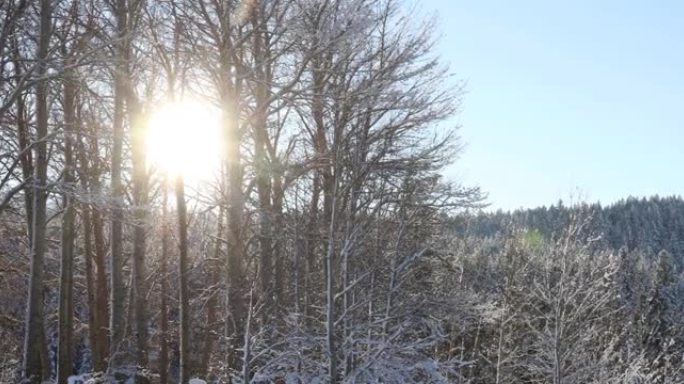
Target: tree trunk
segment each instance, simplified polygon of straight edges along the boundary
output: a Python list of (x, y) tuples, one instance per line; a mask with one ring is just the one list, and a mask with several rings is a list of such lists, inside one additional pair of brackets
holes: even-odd
[[(108, 300), (107, 279), (105, 268), (107, 251), (104, 236), (103, 220), (97, 208), (88, 204), (83, 204), (82, 211), (82, 218), (84, 234), (84, 245), (86, 265), (86, 274), (88, 290), (89, 322), (89, 333), (91, 341), (92, 357), (92, 368), (96, 373), (105, 371), (108, 348), (108, 328), (107, 324), (108, 318), (107, 304)], [(99, 169), (95, 163), (92, 167), (87, 159), (90, 154), (98, 154), (97, 140), (92, 140), (93, 144), (89, 153), (83, 141), (78, 140), (78, 158), (79, 164), (78, 171), (82, 189), (90, 192), (99, 190)], [(91, 137), (95, 137), (97, 133), (93, 130), (88, 132)], [(92, 263), (95, 259), (95, 272)]]
[(97, 371), (104, 371), (109, 354), (109, 335), (107, 323), (109, 316), (108, 307), (107, 303), (109, 295), (107, 283), (106, 263), (107, 251), (104, 232), (104, 223), (101, 213), (93, 209), (92, 213), (93, 227), (92, 227), (95, 243), (95, 267), (96, 275), (95, 284), (96, 307), (95, 305), (96, 317), (96, 333), (98, 353), (98, 357), (93, 367)]
[(241, 59), (241, 53), (235, 51), (232, 34), (235, 27), (231, 23), (235, 9), (230, 6), (223, 7), (222, 21), (220, 27), (219, 63), (220, 67), (220, 91), (221, 95), (223, 139), (225, 144), (225, 163), (228, 187), (227, 194), (227, 238), (228, 242), (227, 257), (227, 263), (228, 271), (226, 277), (227, 297), (227, 310), (225, 329), (227, 342), (226, 361), (227, 366), (238, 371), (241, 363), (237, 350), (242, 346), (244, 321), (246, 317), (246, 307), (244, 295), (244, 268), (245, 258), (242, 240), (242, 225), (243, 207), (242, 184), (242, 169), (240, 156), (241, 134), (239, 124), (240, 120), (238, 99), (240, 92), (240, 78), (244, 70), (235, 62)]
[(160, 352), (158, 365), (159, 365), (160, 384), (168, 384), (168, 368), (169, 364), (168, 349), (168, 340), (169, 336), (168, 325), (168, 299), (169, 287), (167, 278), (168, 274), (169, 233), (168, 202), (168, 186), (165, 180), (162, 190), (162, 238), (160, 262), (161, 287), (160, 298)]
[(109, 328), (110, 336), (110, 356), (114, 356), (123, 337), (124, 329), (124, 313), (125, 291), (123, 279), (123, 222), (124, 194), (122, 180), (123, 121), (123, 102), (122, 87), (117, 84), (114, 98), (113, 139), (111, 173), (111, 186), (113, 199), (110, 241), (111, 250), (110, 269), (110, 289), (111, 299)]
[[(31, 382), (37, 382), (50, 376), (50, 368), (46, 361), (41, 361), (41, 350), (46, 348), (44, 344), (45, 340), (43, 325), (43, 303), (44, 257), (47, 248), (46, 239), (46, 216), (48, 155), (47, 150), (48, 121), (49, 117), (48, 104), (48, 83), (45, 79), (36, 83), (36, 133), (38, 142), (35, 146), (36, 157), (34, 186), (33, 191), (33, 228), (31, 246), (31, 262), (23, 363), (23, 375)], [(44, 77), (47, 72), (47, 62), (50, 36), (51, 32), (51, 5), (49, 0), (40, 0), (40, 34), (37, 52), (38, 68), (38, 77)]]
[[(284, 262), (286, 255), (283, 254), (283, 236), (282, 234), (274, 238), (274, 243), (273, 253), (275, 258), (274, 269), (274, 277), (275, 303), (275, 308), (285, 308), (285, 302), (286, 292), (284, 272)], [(284, 193), (282, 183), (282, 175), (275, 173), (273, 184), (273, 204), (272, 208), (273, 222), (273, 227), (282, 231), (284, 228), (282, 209)], [(295, 274), (299, 274), (298, 265), (295, 269)], [(275, 235), (275, 233), (272, 229), (271, 233)]]
[[(123, 279), (123, 226), (124, 192), (122, 180), (122, 164), (124, 133), (124, 101), (126, 93), (125, 75), (125, 62), (128, 58), (127, 51), (127, 13), (125, 0), (117, 0), (112, 10), (117, 21), (116, 48), (117, 60), (114, 70), (114, 102), (113, 125), (112, 160), (111, 169), (111, 185), (113, 201), (111, 231), (110, 291), (111, 297), (110, 326), (110, 359), (114, 358), (122, 340), (125, 330), (125, 318), (124, 305), (126, 297), (125, 287)], [(110, 365), (116, 365), (115, 361), (110, 360)]]
[(309, 215), (305, 237), (306, 252), (304, 284), (304, 313), (306, 320), (312, 315), (312, 308), (315, 304), (312, 298), (312, 294), (314, 291), (314, 274), (317, 270), (316, 255), (317, 245), (320, 240), (319, 231), (319, 210), (320, 188), (320, 178), (317, 172), (313, 174), (311, 205), (309, 211)]
[(179, 276), (180, 294), (179, 298), (180, 308), (180, 368), (179, 377), (180, 383), (187, 383), (189, 379), (191, 371), (189, 356), (190, 330), (189, 319), (190, 321), (189, 304), (188, 277), (188, 254), (187, 231), (187, 210), (185, 201), (184, 184), (183, 178), (179, 174), (175, 181), (175, 189), (177, 204), (178, 225), (179, 233)]
[(95, 279), (92, 260), (94, 257), (94, 253), (92, 243), (92, 237), (90, 229), (92, 226), (92, 221), (90, 215), (90, 209), (86, 204), (82, 204), (81, 216), (82, 226), (84, 228), (83, 237), (84, 259), (85, 263), (86, 285), (88, 309), (88, 336), (91, 349), (91, 365), (94, 372), (103, 370), (99, 364), (102, 360), (97, 336), (99, 323), (97, 317), (98, 313), (97, 308), (97, 301), (95, 289)]
[(133, 188), (134, 203), (135, 207), (133, 211), (134, 224), (133, 261), (133, 300), (135, 320), (136, 359), (139, 366), (147, 367), (147, 342), (148, 338), (146, 304), (146, 297), (147, 291), (145, 265), (147, 217), (146, 211), (148, 202), (147, 189), (147, 177), (145, 151), (145, 129), (142, 123), (141, 108), (130, 84), (127, 88), (127, 106), (132, 138)]
[(204, 337), (204, 346), (197, 373), (203, 377), (206, 377), (214, 345), (214, 336), (215, 326), (217, 319), (217, 304), (218, 300), (216, 292), (216, 288), (219, 283), (220, 272), (221, 248), (222, 240), (219, 238), (223, 231), (223, 222), (224, 218), (223, 207), (219, 207), (219, 212), (217, 220), (217, 234), (215, 244), (213, 259), (210, 265), (210, 282), (212, 291), (207, 303), (207, 320), (206, 331)]
[(74, 175), (73, 177), (74, 165), (72, 149), (73, 136), (75, 132), (75, 104), (76, 90), (69, 70), (65, 76), (64, 97), (64, 184), (66, 191), (63, 196), (65, 209), (62, 219), (61, 262), (59, 298), (59, 335), (57, 373), (57, 384), (65, 384), (73, 369), (72, 359), (73, 311), (73, 279), (74, 221), (75, 211), (73, 193)]
[(232, 329), (229, 329), (227, 359), (228, 365), (237, 370), (240, 365), (240, 358), (237, 351), (242, 345), (244, 319), (246, 318), (246, 308), (244, 296), (244, 256), (241, 231), (243, 203), (242, 198), (242, 171), (240, 161), (240, 137), (237, 110), (231, 98), (223, 102), (229, 104), (224, 116), (224, 121), (226, 132), (227, 154), (228, 200), (228, 264), (227, 285), (229, 293), (229, 304)]
[(334, 300), (335, 296), (334, 265), (333, 260), (335, 249), (335, 202), (333, 199), (331, 207), (331, 215), (329, 225), (328, 242), (325, 260), (326, 280), (326, 338), (327, 352), (329, 360), (329, 382), (333, 384), (337, 383), (337, 371), (336, 348), (334, 332), (335, 316), (334, 308), (335, 304)]
[(268, 317), (273, 306), (273, 275), (272, 242), (271, 181), (270, 166), (265, 143), (269, 140), (267, 128), (268, 89), (267, 88), (269, 79), (266, 78), (265, 62), (267, 58), (266, 50), (264, 46), (264, 33), (258, 5), (252, 12), (253, 38), (253, 50), (255, 73), (254, 86), (255, 108), (252, 126), (253, 130), (255, 175), (259, 207), (259, 228), (261, 293), (265, 306), (264, 317)]
[(251, 327), (253, 311), (253, 291), (251, 288), (249, 296), (250, 298), (245, 328), (244, 336), (243, 353), (243, 362), (242, 371), (243, 383), (249, 383), (251, 380), (250, 364), (251, 360)]

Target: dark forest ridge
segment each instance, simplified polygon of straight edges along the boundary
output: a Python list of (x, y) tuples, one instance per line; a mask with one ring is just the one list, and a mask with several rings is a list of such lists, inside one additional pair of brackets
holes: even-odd
[(607, 249), (617, 250), (624, 247), (628, 250), (640, 250), (655, 256), (661, 249), (672, 253), (679, 264), (684, 265), (684, 201), (681, 196), (673, 196), (665, 197), (654, 196), (646, 198), (629, 197), (603, 207), (600, 203), (580, 203), (566, 206), (561, 200), (555, 205), (529, 209), (521, 209), (510, 212), (501, 211), (468, 215), (461, 219), (456, 219), (459, 235), (480, 237), (503, 236), (513, 228), (523, 228), (535, 230), (548, 239), (560, 236), (573, 220), (585, 220), (584, 231), (587, 236), (591, 236), (598, 245)]

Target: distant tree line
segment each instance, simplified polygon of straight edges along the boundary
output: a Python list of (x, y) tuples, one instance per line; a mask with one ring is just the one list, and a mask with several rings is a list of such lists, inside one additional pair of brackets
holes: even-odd
[(459, 236), (493, 237), (505, 234), (509, 228), (525, 228), (537, 230), (545, 239), (554, 239), (561, 235), (573, 218), (581, 214), (591, 218), (585, 225), (585, 233), (592, 236), (593, 247), (608, 250), (617, 250), (624, 247), (628, 251), (639, 251), (655, 257), (662, 249), (672, 254), (678, 266), (684, 266), (684, 200), (678, 196), (664, 197), (655, 196), (647, 198), (627, 198), (606, 206), (597, 203), (587, 204), (564, 205), (562, 201), (548, 207), (517, 210), (510, 212), (499, 211), (488, 213), (481, 212), (452, 220), (454, 228)]

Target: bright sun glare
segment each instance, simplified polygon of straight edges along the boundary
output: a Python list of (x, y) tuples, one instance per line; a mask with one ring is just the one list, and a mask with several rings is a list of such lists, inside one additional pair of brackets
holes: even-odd
[(220, 113), (208, 103), (202, 103), (198, 101), (184, 101), (165, 104), (155, 111), (151, 117), (147, 139), (147, 165), (172, 176), (181, 175), (189, 182), (207, 181), (215, 175), (220, 165), (221, 154)]

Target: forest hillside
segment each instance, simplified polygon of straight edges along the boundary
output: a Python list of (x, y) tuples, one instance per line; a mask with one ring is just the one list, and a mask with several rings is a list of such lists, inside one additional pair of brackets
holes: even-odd
[(546, 239), (552, 239), (561, 235), (574, 218), (581, 216), (587, 219), (584, 230), (589, 235), (593, 236), (592, 245), (597, 249), (617, 251), (623, 247), (628, 251), (639, 251), (654, 257), (662, 250), (670, 252), (679, 266), (683, 266), (684, 260), (684, 200), (678, 196), (662, 197), (655, 196), (639, 198), (630, 197), (606, 206), (596, 203), (583, 203), (565, 206), (561, 200), (555, 205), (509, 212), (500, 211), (494, 212), (484, 212), (462, 215), (452, 220), (453, 228), (457, 231), (455, 236), (471, 236), (485, 238), (504, 236), (512, 228), (523, 228), (534, 231)]

